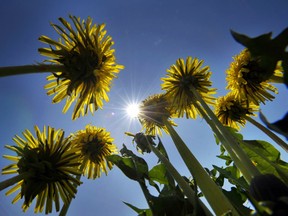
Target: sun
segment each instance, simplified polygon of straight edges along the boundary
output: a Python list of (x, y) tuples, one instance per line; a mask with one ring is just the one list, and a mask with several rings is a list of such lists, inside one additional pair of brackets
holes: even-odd
[(135, 103), (131, 103), (127, 105), (126, 110), (127, 115), (131, 118), (135, 118), (138, 117), (138, 116), (140, 112), (139, 104)]

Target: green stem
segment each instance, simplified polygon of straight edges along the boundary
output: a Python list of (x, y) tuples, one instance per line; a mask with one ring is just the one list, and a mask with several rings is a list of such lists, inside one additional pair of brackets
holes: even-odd
[[(196, 198), (197, 196), (194, 191), (190, 186), (184, 179), (170, 162), (159, 150), (149, 143), (149, 146), (151, 150), (159, 159), (165, 166), (167, 170), (173, 177), (183, 191), (184, 195), (188, 198), (189, 202), (194, 206), (198, 205), (197, 204), (195, 200), (195, 196)], [(207, 216), (212, 216), (212, 214), (209, 210), (203, 203), (200, 199), (199, 202), (203, 210), (205, 211), (206, 215)]]
[[(72, 201), (72, 199), (71, 197), (68, 201), (68, 203), (64, 203), (64, 204), (59, 214), (59, 216), (64, 216), (66, 215)], [(80, 167), (80, 174), (77, 175), (76, 178), (79, 182), (80, 180), (84, 169), (88, 159), (86, 158), (85, 158), (82, 163)], [(74, 185), (76, 187), (78, 186), (75, 182)]]
[(271, 131), (259, 123), (255, 120), (248, 116), (246, 116), (245, 119), (255, 126), (267, 135), (273, 140), (287, 152), (288, 152), (288, 147), (287, 143), (286, 143), (275, 134)]
[(11, 178), (3, 181), (1, 182), (0, 183), (0, 191), (2, 191), (4, 189), (17, 183), (25, 178), (29, 177), (30, 176), (29, 172), (26, 172), (22, 173)]
[(245, 167), (241, 160), (233, 150), (229, 144), (227, 140), (222, 134), (211, 119), (208, 117), (206, 113), (197, 102), (194, 105), (211, 128), (220, 141), (224, 146), (227, 151), (234, 162), (236, 164), (237, 164), (238, 169), (242, 171), (243, 176), (250, 176), (248, 171)]
[(48, 64), (39, 64), (37, 65), (30, 65), (16, 66), (0, 67), (0, 77), (10, 76), (15, 75), (20, 75), (33, 73), (48, 72), (60, 72), (65, 70), (65, 66), (64, 65)]
[(163, 122), (167, 128), (176, 147), (191, 174), (195, 179), (199, 186), (199, 187), (212, 208), (217, 215), (222, 215), (228, 212), (232, 212), (233, 215), (239, 215), (237, 211), (230, 202), (213, 180), (210, 177), (206, 171), (195, 157), (187, 146), (181, 138), (168, 121)]
[[(255, 176), (260, 175), (260, 173), (256, 167), (255, 167), (250, 159), (247, 155), (241, 148), (238, 143), (237, 140), (231, 133), (228, 129), (224, 127), (217, 117), (206, 103), (202, 98), (200, 94), (193, 87), (191, 90), (193, 94), (194, 97), (199, 101), (203, 108), (217, 128), (218, 128), (223, 137), (223, 138), (227, 141), (222, 143), (231, 157), (234, 161), (236, 165), (242, 173), (245, 179), (249, 182), (251, 182), (251, 181)], [(193, 103), (196, 104), (197, 102)]]
[(149, 192), (146, 185), (145, 184), (145, 183), (138, 180), (138, 182), (140, 186), (145, 198), (150, 209), (153, 215), (154, 213), (154, 209), (152, 205), (151, 204), (151, 197), (152, 197)]

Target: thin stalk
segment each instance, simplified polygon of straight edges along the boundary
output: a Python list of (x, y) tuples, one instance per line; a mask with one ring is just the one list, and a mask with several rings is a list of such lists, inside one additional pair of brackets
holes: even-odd
[[(195, 196), (196, 198), (197, 196), (194, 191), (190, 186), (179, 173), (176, 169), (170, 162), (159, 150), (149, 143), (149, 147), (153, 152), (165, 166), (165, 167), (170, 174), (171, 174), (182, 190), (184, 194), (192, 205), (194, 206), (198, 205), (197, 204), (195, 200)], [(203, 203), (200, 199), (199, 202), (199, 203), (204, 211), (205, 211), (206, 216), (212, 216), (212, 214), (207, 207)]]
[(228, 212), (232, 212), (234, 216), (235, 215), (239, 215), (237, 211), (223, 193), (219, 187), (210, 177), (206, 171), (199, 162), (181, 138), (168, 121), (163, 122), (167, 128), (172, 139), (177, 149), (191, 174), (195, 179), (199, 186), (199, 187), (212, 208), (217, 215), (222, 215)]
[(211, 128), (220, 141), (225, 147), (225, 148), (234, 162), (234, 163), (238, 165), (239, 166), (237, 166), (239, 170), (243, 170), (241, 171), (243, 175), (244, 176), (250, 176), (247, 170), (244, 165), (245, 164), (242, 164), (241, 160), (233, 150), (225, 138), (213, 122), (208, 116), (206, 113), (198, 103), (195, 103), (194, 105), (198, 110), (201, 114), (202, 116)]
[(287, 152), (288, 152), (288, 145), (274, 133), (270, 130), (265, 127), (261, 124), (259, 123), (255, 120), (248, 116), (245, 116), (245, 119), (255, 126), (267, 135), (273, 140)]
[(149, 207), (153, 215), (154, 213), (154, 209), (152, 205), (151, 206), (151, 201), (150, 201), (152, 196), (150, 194), (145, 184), (143, 183), (145, 182), (138, 181), (139, 184), (146, 200)]
[[(68, 203), (65, 203), (62, 208), (59, 214), (59, 216), (64, 216), (66, 215), (72, 201), (72, 199), (71, 197), (68, 201)], [(85, 158), (80, 167), (80, 174), (77, 175), (76, 178), (79, 182), (83, 173), (84, 168), (88, 159), (86, 158)], [(77, 187), (77, 184), (75, 183), (74, 182), (73, 186)]]
[(22, 173), (11, 178), (3, 181), (1, 182), (0, 183), (0, 191), (2, 191), (4, 189), (17, 183), (25, 178), (29, 177), (31, 174), (29, 172), (26, 172)]
[[(239, 159), (238, 161), (235, 157), (236, 160), (234, 161), (237, 167), (239, 168), (243, 175), (246, 180), (250, 183), (252, 179), (256, 176), (260, 174), (259, 170), (255, 167), (250, 159), (247, 155), (241, 148), (235, 138), (228, 129), (224, 127), (217, 117), (206, 103), (202, 98), (200, 94), (193, 88), (191, 89), (193, 94), (200, 103), (205, 111), (216, 126), (222, 134), (226, 142), (223, 143), (224, 146), (230, 155), (230, 156), (235, 155)], [(244, 166), (244, 169), (240, 168)]]
[(65, 66), (64, 65), (50, 64), (38, 64), (36, 65), (30, 65), (16, 66), (0, 67), (0, 77), (10, 76), (15, 75), (20, 75), (33, 73), (50, 72), (60, 72), (65, 70)]

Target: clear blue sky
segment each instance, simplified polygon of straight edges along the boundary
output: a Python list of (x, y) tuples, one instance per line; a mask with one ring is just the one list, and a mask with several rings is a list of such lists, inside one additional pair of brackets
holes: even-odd
[[(13, 153), (4, 148), (5, 144), (14, 145), (12, 138), (26, 129), (33, 130), (33, 126), (37, 125), (41, 128), (45, 125), (64, 129), (67, 135), (77, 130), (84, 129), (85, 125), (90, 123), (97, 126), (104, 127), (109, 131), (120, 149), (123, 142), (132, 149), (131, 138), (125, 136), (124, 132), (129, 131), (135, 133), (141, 129), (139, 123), (130, 121), (125, 115), (124, 109), (128, 102), (136, 100), (141, 101), (149, 95), (161, 92), (160, 83), (160, 78), (165, 76), (166, 71), (178, 58), (197, 57), (204, 60), (204, 64), (211, 66), (213, 86), (217, 88), (219, 97), (225, 95), (225, 71), (232, 60), (232, 56), (240, 52), (243, 47), (234, 41), (230, 33), (230, 29), (251, 36), (255, 36), (272, 31), (275, 36), (288, 26), (288, 0), (202, 0), (180, 0), (176, 1), (168, 0), (113, 0), (105, 1), (89, 0), (75, 1), (12, 0), (1, 3), (0, 16), (1, 33), (0, 38), (0, 66), (24, 65), (41, 62), (44, 58), (39, 55), (37, 49), (44, 46), (38, 41), (38, 37), (43, 34), (56, 39), (58, 37), (50, 26), (48, 22), (59, 23), (57, 17), (68, 18), (68, 13), (83, 18), (91, 16), (96, 23), (106, 23), (106, 29), (115, 42), (116, 56), (119, 63), (126, 67), (119, 75), (118, 79), (114, 80), (112, 89), (109, 94), (110, 102), (104, 105), (104, 110), (72, 122), (70, 112), (62, 115), (63, 104), (51, 104), (52, 98), (47, 96), (43, 87), (46, 83), (46, 74), (36, 74), (14, 77), (0, 78), (1, 119), (0, 124), (0, 143), (1, 155)], [(130, 180), (115, 166), (112, 171), (96, 180), (87, 180), (83, 177), (84, 184), (79, 187), (76, 199), (72, 203), (67, 215), (72, 216), (84, 215), (86, 216), (99, 215), (111, 216), (116, 214), (125, 216), (136, 215), (131, 209), (122, 203), (123, 200), (141, 208), (148, 207), (137, 183)], [(212, 164), (222, 165), (222, 160), (215, 158), (219, 152), (214, 140), (213, 136), (203, 119), (192, 120), (180, 119), (176, 121), (179, 125), (176, 129), (189, 146), (195, 155), (204, 166), (211, 168)], [(260, 107), (271, 121), (279, 120), (286, 112), (288, 106), (287, 89), (278, 84), (279, 94), (273, 102)], [(14, 196), (4, 196), (5, 191), (0, 192), (0, 213), (6, 216), (24, 215), (21, 210), (22, 200), (13, 206), (11, 202)], [(169, 137), (164, 136), (163, 141), (170, 155), (170, 159), (183, 175), (189, 175), (185, 167), (177, 154)], [(246, 139), (264, 139), (271, 141), (259, 131), (248, 124), (246, 128), (242, 131)], [(2, 168), (11, 162), (0, 157), (0, 167)], [(144, 158), (152, 163), (156, 161), (154, 155), (149, 155)], [(32, 204), (26, 215), (33, 215), (34, 204)], [(0, 180), (6, 179), (10, 176), (0, 176)], [(287, 154), (282, 152), (283, 158), (287, 160)]]

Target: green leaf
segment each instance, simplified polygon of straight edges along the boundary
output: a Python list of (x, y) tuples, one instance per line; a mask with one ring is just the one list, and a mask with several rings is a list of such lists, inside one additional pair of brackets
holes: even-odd
[(232, 187), (230, 191), (223, 190), (224, 194), (226, 195), (233, 205), (241, 214), (242, 215), (250, 215), (250, 214), (252, 210), (244, 206), (243, 204), (246, 200), (247, 199), (243, 199), (242, 194), (234, 187)]
[(258, 140), (245, 140), (247, 141), (240, 142), (240, 144), (243, 149), (247, 154), (251, 160), (255, 163), (257, 167), (262, 174), (273, 174), (288, 183), (287, 178), (288, 180), (287, 172), (288, 174), (288, 165), (280, 159), (280, 153), (276, 148), (275, 150), (274, 146), (267, 142)]
[(133, 180), (140, 181), (138, 180), (143, 179), (147, 177), (148, 175), (148, 166), (144, 159), (140, 158), (140, 156), (138, 160), (136, 160), (131, 157), (122, 157), (118, 155), (110, 155), (112, 156), (107, 156), (107, 159), (113, 163), (129, 178)]
[(136, 207), (131, 204), (124, 202), (122, 202), (131, 208), (132, 209), (140, 215), (138, 216), (153, 216), (152, 211), (149, 209), (140, 209)]
[(215, 169), (232, 183), (244, 189), (248, 190), (249, 188), (249, 186), (243, 177), (240, 177), (236, 170), (232, 171), (233, 169), (231, 168), (238, 169), (234, 167), (228, 167), (225, 169), (221, 168), (217, 166), (213, 165), (214, 170)]
[(226, 162), (227, 167), (230, 163), (231, 165), (232, 160), (230, 156), (228, 155), (218, 155), (217, 157), (226, 161)]
[(169, 183), (168, 179), (167, 178), (167, 172), (165, 167), (164, 164), (159, 164), (155, 166), (149, 171), (149, 178), (152, 180), (159, 182), (160, 184), (164, 184), (168, 185)]

